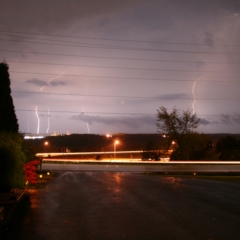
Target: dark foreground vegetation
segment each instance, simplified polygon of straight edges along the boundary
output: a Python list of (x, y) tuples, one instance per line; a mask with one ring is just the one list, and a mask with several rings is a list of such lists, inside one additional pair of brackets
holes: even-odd
[(0, 98), (0, 162), (0, 192), (9, 192), (15, 188), (25, 188), (25, 184), (31, 182), (35, 182), (37, 161), (32, 162), (35, 158), (35, 150), (32, 144), (24, 140), (23, 135), (19, 131), (19, 127), (11, 94), (10, 82), (10, 78), (8, 70), (9, 68), (7, 64), (4, 62), (0, 64), (0, 87), (1, 91)]

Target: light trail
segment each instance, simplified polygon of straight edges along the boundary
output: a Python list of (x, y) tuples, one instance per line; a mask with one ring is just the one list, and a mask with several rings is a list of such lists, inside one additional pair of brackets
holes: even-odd
[(37, 134), (39, 134), (40, 124), (40, 119), (38, 114), (37, 105), (35, 108), (35, 112), (37, 119)]
[(195, 88), (197, 83), (200, 79), (200, 76), (196, 81), (195, 80), (192, 88), (192, 92), (194, 99), (192, 105), (192, 111), (194, 115), (195, 113), (195, 105), (196, 101)]

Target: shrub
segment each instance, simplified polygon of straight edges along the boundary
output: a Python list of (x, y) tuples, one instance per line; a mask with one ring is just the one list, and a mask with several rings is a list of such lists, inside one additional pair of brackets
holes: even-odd
[(8, 191), (13, 188), (24, 188), (25, 178), (23, 170), (23, 165), (26, 160), (25, 154), (23, 153), (22, 148), (22, 140), (23, 142), (21, 135), (17, 133), (11, 133), (1, 132), (0, 135), (0, 191)]
[(36, 172), (37, 166), (38, 165), (40, 164), (40, 160), (34, 160), (30, 161), (24, 164), (24, 174), (25, 172), (26, 181), (27, 181), (32, 184), (36, 184), (37, 182), (37, 176)]

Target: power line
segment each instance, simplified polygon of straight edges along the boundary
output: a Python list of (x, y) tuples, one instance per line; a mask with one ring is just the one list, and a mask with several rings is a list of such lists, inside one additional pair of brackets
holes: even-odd
[(35, 42), (29, 41), (4, 39), (0, 38), (0, 40), (4, 41), (17, 42), (32, 43), (37, 44), (52, 45), (57, 46), (55, 45), (61, 46), (80, 47), (91, 48), (110, 49), (123, 50), (136, 51), (140, 51), (159, 52), (177, 53), (196, 54), (201, 54), (220, 55), (240, 55), (240, 53), (236, 52), (210, 52), (192, 51), (174, 50), (153, 49), (145, 48), (124, 47), (113, 46), (107, 45), (97, 46), (93, 44), (81, 45), (69, 45), (57, 43), (51, 43)]
[[(111, 112), (89, 112), (75, 111), (57, 110), (51, 110), (51, 113), (75, 113), (80, 115), (87, 116), (84, 114), (90, 114), (107, 115), (124, 115), (141, 116), (155, 116), (158, 114), (154, 114), (138, 113), (133, 113)], [(197, 115), (199, 118), (199, 116), (206, 117), (222, 117), (223, 115), (224, 114), (219, 115), (213, 114), (206, 114), (202, 115)], [(35, 112), (35, 110), (23, 109), (15, 109), (15, 111), (22, 112)], [(41, 112), (48, 113), (48, 110), (38, 110), (38, 112)], [(232, 115), (228, 114), (228, 116), (235, 116), (237, 115)]]
[[(170, 69), (152, 68), (146, 68), (128, 67), (107, 66), (95, 65), (87, 65), (80, 64), (74, 66), (89, 68), (98, 68), (115, 69), (133, 70), (156, 71), (165, 71), (170, 72), (168, 71), (175, 72), (189, 72), (206, 73), (227, 73), (236, 74), (240, 73), (240, 72), (236, 72), (222, 71), (214, 71), (204, 70), (206, 71), (200, 70), (186, 70), (174, 69)], [(21, 62), (23, 63), (32, 64), (36, 64), (53, 65), (62, 65), (67, 66), (63, 64), (55, 64), (47, 63), (39, 62), (41, 63), (33, 62)]]
[[(103, 59), (111, 59), (120, 60), (139, 61), (160, 62), (173, 62), (186, 63), (190, 63), (195, 64), (202, 63), (201, 61), (188, 61), (168, 60), (162, 59), (164, 60), (154, 59), (135, 58), (125, 58), (117, 57), (99, 56), (80, 55), (70, 54), (61, 54), (57, 53), (37, 52), (21, 51), (7, 50), (0, 49), (0, 51), (5, 52), (23, 53), (26, 54), (35, 54), (44, 55), (57, 56), (76, 57), (90, 58)], [(240, 64), (239, 62), (227, 62), (229, 63), (221, 62), (214, 62), (204, 61), (203, 63), (218, 64)], [(9, 61), (12, 62), (22, 62), (20, 61)], [(69, 64), (63, 64), (66, 65), (71, 65)], [(57, 65), (56, 63), (55, 65)]]
[[(138, 40), (120, 39), (105, 38), (95, 37), (88, 37), (84, 36), (84, 37), (65, 35), (64, 35), (44, 34), (28, 32), (11, 31), (1, 30), (0, 31), (0, 32), (15, 33), (20, 34), (24, 34), (40, 36), (56, 37), (69, 38), (79, 39), (96, 40), (112, 41), (125, 42), (141, 43), (160, 44), (179, 45), (183, 45), (202, 46), (206, 46), (206, 44), (196, 43), (186, 43), (174, 42), (156, 41), (150, 41)], [(240, 46), (240, 45), (228, 44), (214, 44), (214, 46)]]
[[(133, 116), (140, 115), (144, 115), (148, 116), (149, 114), (149, 116), (153, 115), (156, 116), (156, 114), (151, 114), (135, 113), (120, 113), (114, 112), (116, 113), (110, 112), (91, 112), (75, 111), (58, 110), (51, 110), (51, 113), (75, 113), (83, 115), (86, 114), (93, 114), (110, 115), (135, 115)], [(15, 109), (15, 111), (28, 112), (35, 112), (35, 110), (21, 109)], [(48, 111), (42, 110), (38, 110), (38, 112), (45, 112), (43, 113), (47, 112), (48, 114)]]
[[(177, 81), (182, 82), (180, 81), (187, 82), (193, 82), (193, 80), (175, 79), (161, 79), (151, 78), (129, 77), (125, 77), (107, 76), (99, 76), (75, 74), (63, 74), (63, 76), (76, 77), (81, 77), (96, 78), (113, 79), (130, 80), (139, 80), (156, 81)], [(23, 71), (25, 72), (15, 71), (10, 71), (10, 73), (27, 74), (45, 75), (49, 75), (54, 76), (58, 75), (58, 73), (49, 73), (33, 72), (29, 72)], [(229, 82), (233, 82), (240, 83), (240, 81), (232, 81), (228, 80), (224, 81), (212, 80), (205, 81), (207, 80), (202, 80), (198, 82), (200, 83), (203, 82), (216, 82), (220, 83), (220, 82), (224, 83)]]
[[(168, 60), (162, 59), (164, 60), (150, 59), (132, 58), (110, 57), (92, 56), (82, 55), (72, 55), (74, 56), (86, 58), (103, 59), (125, 60), (134, 61), (138, 61), (153, 62), (157, 62), (178, 63), (182, 63), (201, 64), (223, 64), (227, 65), (232, 64), (240, 64), (240, 63), (234, 62), (229, 63), (223, 62), (213, 62), (203, 61), (205, 62), (197, 61), (188, 61), (172, 60)], [(64, 64), (59, 63), (39, 62), (35, 62), (17, 61), (14, 60), (14, 61), (11, 60), (7, 62), (25, 63), (44, 64), (55, 65), (74, 66), (80, 66), (76, 64), (68, 64), (64, 63)], [(32, 52), (14, 51), (13, 52), (29, 53), (33, 53)], [(47, 55), (51, 55), (53, 54), (49, 54)], [(2, 51), (1, 49), (0, 51)], [(35, 54), (34, 52), (33, 54)], [(57, 55), (59, 55), (58, 53)]]
[[(150, 99), (169, 100), (193, 100), (193, 97), (169, 97), (157, 96), (153, 97), (139, 96), (129, 96), (111, 95), (105, 95), (87, 94), (83, 94), (65, 93), (57, 93), (43, 92), (25, 91), (16, 91), (14, 90), (11, 92), (16, 93), (21, 93), (45, 95), (54, 95), (67, 96), (71, 96), (90, 97), (109, 98), (121, 98), (140, 99)], [(196, 98), (196, 100), (212, 100), (223, 101), (227, 100), (231, 101), (240, 100), (240, 99), (234, 98), (223, 99), (221, 98)]]
[[(87, 44), (85, 46), (92, 46), (105, 47), (121, 49), (136, 49), (131, 47), (120, 46), (105, 44), (100, 44), (86, 43), (87, 42), (82, 43), (76, 42), (56, 40), (57, 39), (44, 39), (36, 37), (30, 37), (14, 35), (5, 34), (1, 34), (1, 30), (0, 32), (0, 36), (1, 35), (9, 37), (18, 37), (32, 40), (33, 38), (33, 40), (48, 41), (46, 42), (36, 42), (34, 43), (49, 44), (48, 42), (52, 42), (59, 43), (65, 43), (64, 46), (81, 46), (81, 47), (85, 45), (83, 44)], [(147, 50), (144, 48), (139, 48), (137, 49), (142, 49)], [(14, 40), (17, 41), (23, 41), (21, 40)], [(186, 45), (192, 45), (190, 44), (183, 44)], [(151, 49), (149, 50), (153, 50), (155, 49)], [(7, 39), (10, 41), (12, 40)], [(183, 45), (182, 43), (181, 45)], [(202, 45), (204, 45), (203, 43)], [(70, 42), (70, 45), (69, 44)]]

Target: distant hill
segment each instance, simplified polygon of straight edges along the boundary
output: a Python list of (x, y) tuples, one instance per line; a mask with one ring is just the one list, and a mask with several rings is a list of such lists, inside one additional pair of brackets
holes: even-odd
[[(161, 134), (116, 134), (111, 137), (106, 137), (105, 135), (89, 134), (71, 134), (73, 135), (57, 136), (49, 136), (43, 139), (26, 140), (31, 142), (35, 145), (37, 152), (60, 152), (67, 148), (72, 152), (91, 151), (113, 151), (114, 147), (114, 141), (119, 139), (119, 143), (117, 146), (117, 151), (139, 150), (144, 149), (146, 145), (149, 141), (153, 141), (160, 145), (164, 139)], [(240, 134), (205, 134), (210, 137), (214, 144), (216, 144), (218, 140), (228, 135), (233, 136), (238, 139), (240, 139)], [(43, 145), (45, 141), (49, 142), (47, 146)]]

